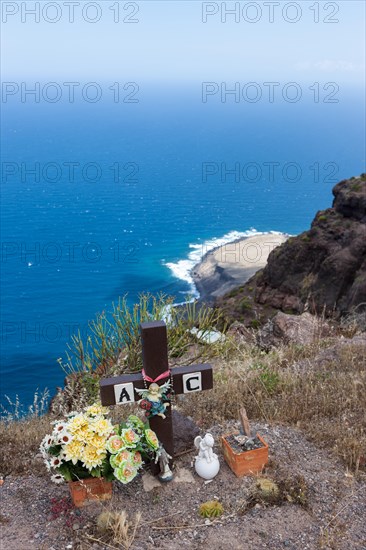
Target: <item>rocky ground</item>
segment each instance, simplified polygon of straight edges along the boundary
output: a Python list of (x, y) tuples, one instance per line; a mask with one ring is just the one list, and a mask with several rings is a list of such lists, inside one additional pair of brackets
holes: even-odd
[[(94, 504), (79, 510), (72, 508), (67, 485), (56, 486), (46, 477), (6, 477), (0, 490), (2, 499), (1, 514), (2, 548), (9, 550), (40, 550), (124, 548), (122, 544), (107, 538), (96, 529), (96, 519), (103, 510), (125, 510), (132, 521), (136, 512), (141, 512), (142, 517), (131, 548), (141, 550), (158, 548), (167, 550), (208, 548), (215, 549), (268, 549), (313, 550), (317, 549), (366, 550), (366, 478), (361, 474), (357, 479), (345, 469), (342, 464), (309, 442), (299, 430), (286, 427), (257, 424), (252, 427), (264, 436), (270, 447), (270, 461), (264, 475), (278, 482), (285, 480), (287, 484), (296, 484), (300, 478), (306, 488), (304, 505), (285, 502), (281, 505), (266, 505), (261, 503), (247, 509), (254, 481), (252, 477), (236, 478), (225, 463), (219, 445), (215, 447), (221, 462), (221, 470), (214, 480), (207, 483), (196, 475), (191, 465), (195, 452), (184, 454), (176, 462), (175, 482), (162, 485), (147, 473), (125, 486), (115, 483), (113, 499), (106, 504)], [(200, 503), (217, 498), (224, 506), (224, 515), (212, 521), (201, 518), (198, 513)], [(235, 422), (211, 428), (216, 438), (235, 427)], [(105, 544), (97, 540), (104, 537)]]

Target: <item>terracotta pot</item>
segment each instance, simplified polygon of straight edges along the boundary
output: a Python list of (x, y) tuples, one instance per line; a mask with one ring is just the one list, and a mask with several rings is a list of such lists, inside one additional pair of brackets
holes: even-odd
[(221, 441), (224, 457), (228, 465), (237, 477), (241, 477), (247, 475), (255, 475), (261, 472), (268, 461), (268, 445), (258, 433), (257, 436), (263, 445), (262, 447), (248, 451), (238, 452), (234, 451), (228, 442), (226, 438), (232, 435), (239, 435), (238, 431), (222, 436)]
[(102, 501), (111, 499), (112, 495), (112, 482), (104, 480), (104, 478), (93, 478), (93, 477), (77, 481), (69, 481), (69, 487), (73, 504), (77, 507), (82, 507), (94, 501)]

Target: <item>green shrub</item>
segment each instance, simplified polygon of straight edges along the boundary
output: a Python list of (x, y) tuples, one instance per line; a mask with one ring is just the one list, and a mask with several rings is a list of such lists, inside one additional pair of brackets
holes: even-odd
[(263, 363), (259, 362), (252, 365), (252, 370), (258, 371), (258, 378), (267, 393), (271, 395), (275, 393), (279, 385), (280, 381), (280, 377), (278, 373), (267, 365)]
[(238, 295), (241, 291), (241, 289), (239, 286), (238, 288), (234, 288), (234, 289), (228, 292), (227, 297), (234, 297)]
[(252, 309), (252, 305), (247, 297), (245, 297), (240, 301), (239, 306), (239, 308), (240, 312), (244, 313), (244, 312)]
[(362, 185), (359, 183), (354, 183), (353, 185), (352, 183), (351, 189), (352, 191), (357, 192), (361, 191), (362, 189)]
[(270, 394), (271, 395), (275, 393), (279, 385), (280, 381), (280, 377), (278, 373), (273, 371), (268, 368), (264, 368), (262, 372), (260, 373), (259, 378), (269, 395)]

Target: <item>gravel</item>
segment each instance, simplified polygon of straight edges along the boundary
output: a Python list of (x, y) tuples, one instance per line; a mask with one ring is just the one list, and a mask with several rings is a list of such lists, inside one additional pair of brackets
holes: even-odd
[[(264, 475), (278, 481), (303, 476), (308, 490), (308, 503), (306, 507), (288, 502), (281, 505), (257, 505), (245, 512), (253, 477), (236, 478), (225, 463), (218, 442), (215, 447), (221, 463), (221, 471), (212, 482), (206, 483), (195, 474), (191, 465), (195, 452), (182, 455), (176, 462), (176, 469), (189, 469), (193, 474), (194, 482), (167, 483), (146, 493), (139, 478), (125, 486), (114, 482), (113, 500), (103, 504), (95, 503), (82, 509), (72, 508), (67, 485), (56, 486), (46, 477), (25, 476), (19, 477), (7, 476), (0, 488), (1, 500), (1, 548), (8, 550), (40, 550), (124, 548), (109, 541), (110, 547), (87, 538), (87, 534), (98, 539), (100, 535), (96, 529), (96, 518), (104, 509), (125, 510), (131, 519), (138, 510), (143, 514), (132, 549), (137, 550), (163, 549), (170, 550), (186, 549), (235, 550), (269, 549), (308, 550), (328, 549), (351, 550), (366, 550), (366, 478), (361, 475), (357, 479), (347, 472), (344, 466), (325, 451), (317, 448), (307, 440), (301, 431), (287, 427), (253, 424), (253, 431), (260, 433), (269, 444), (270, 460)], [(218, 498), (224, 507), (224, 515), (212, 521), (201, 518), (197, 513), (200, 503)], [(218, 441), (220, 435), (238, 427), (234, 421), (212, 427), (211, 431)]]

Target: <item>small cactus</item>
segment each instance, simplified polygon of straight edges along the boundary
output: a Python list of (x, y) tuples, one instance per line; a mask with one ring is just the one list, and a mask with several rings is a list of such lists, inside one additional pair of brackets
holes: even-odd
[(293, 479), (286, 482), (284, 489), (285, 499), (289, 502), (300, 505), (306, 507), (308, 503), (308, 490), (307, 485), (303, 476), (297, 476)]
[(239, 513), (243, 514), (248, 510), (257, 505), (264, 507), (274, 505), (279, 506), (286, 502), (300, 505), (306, 508), (308, 503), (308, 491), (305, 479), (301, 476), (297, 476), (293, 478), (280, 479), (276, 482), (268, 478), (257, 478), (251, 487), (246, 501), (242, 503), (239, 509)]
[(277, 484), (273, 481), (267, 478), (258, 478), (256, 483), (256, 487), (258, 491), (259, 492), (264, 496), (277, 496), (279, 493), (279, 489)]
[(256, 502), (274, 503), (281, 500), (280, 490), (277, 484), (273, 481), (267, 478), (258, 478), (252, 488), (252, 496)]
[(199, 513), (201, 517), (207, 518), (211, 518), (218, 517), (222, 515), (224, 511), (223, 505), (218, 501), (216, 500), (212, 500), (214, 501), (208, 501), (200, 505), (199, 509)]

